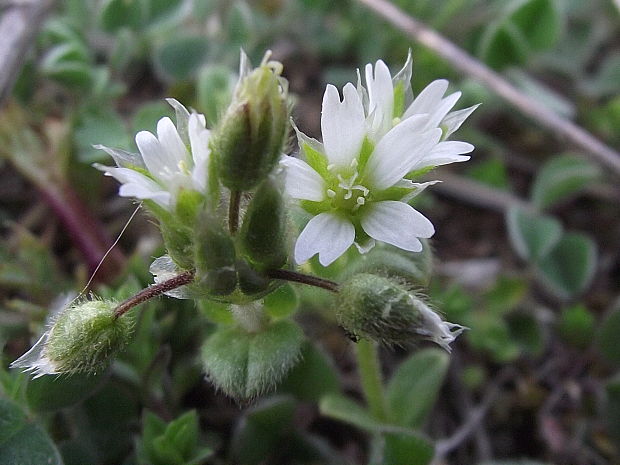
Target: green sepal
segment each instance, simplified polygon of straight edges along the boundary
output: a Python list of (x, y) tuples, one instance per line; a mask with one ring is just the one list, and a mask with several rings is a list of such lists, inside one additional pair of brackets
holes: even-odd
[(175, 210), (176, 217), (180, 222), (189, 227), (193, 227), (197, 216), (204, 204), (205, 200), (204, 195), (199, 192), (192, 190), (181, 189), (177, 195)]
[(230, 236), (219, 223), (217, 219), (203, 212), (197, 220), (194, 238), (194, 258), (196, 273), (196, 280), (199, 285), (204, 287), (208, 293), (217, 296), (228, 295), (236, 289), (237, 281), (235, 267), (236, 254), (234, 244)]
[(430, 172), (436, 168), (436, 166), (429, 166), (416, 170), (414, 170), (410, 172), (405, 175), (405, 179), (414, 180)]
[(326, 156), (317, 150), (307, 143), (301, 143), (301, 149), (305, 157), (307, 163), (323, 178), (327, 178), (329, 174), (327, 168), (328, 165)]
[(253, 268), (244, 260), (240, 260), (236, 264), (237, 268), (239, 287), (240, 291), (247, 296), (264, 295), (269, 289), (271, 281), (269, 278)]
[(168, 254), (177, 265), (182, 269), (191, 269), (194, 267), (193, 260), (193, 252), (192, 229), (183, 224), (175, 219), (175, 216), (156, 203), (150, 200), (143, 200), (144, 204), (148, 209), (158, 220), (160, 224), (160, 230)]
[(243, 223), (238, 235), (238, 239), (241, 250), (246, 259), (255, 267), (259, 269), (269, 269), (280, 268), (286, 263), (288, 246), (287, 241), (287, 216), (283, 198), (277, 182), (272, 179), (267, 179), (260, 185), (248, 207)]

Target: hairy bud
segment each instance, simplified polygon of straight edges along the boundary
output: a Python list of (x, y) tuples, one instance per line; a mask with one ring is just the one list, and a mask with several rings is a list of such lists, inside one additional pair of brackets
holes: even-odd
[(336, 311), (339, 322), (344, 329), (353, 336), (366, 338), (389, 344), (404, 344), (426, 338), (436, 343), (448, 351), (452, 350), (449, 345), (465, 328), (459, 325), (443, 321), (438, 314), (433, 311), (424, 300), (394, 280), (371, 274), (356, 274), (340, 286)]
[(115, 354), (128, 344), (134, 323), (129, 317), (115, 318), (114, 310), (118, 303), (107, 300), (92, 300), (73, 303), (63, 310), (54, 320), (49, 328), (30, 350), (11, 365), (32, 372), (37, 377), (47, 374), (71, 374), (81, 372), (95, 373), (108, 365)]
[[(231, 103), (212, 135), (211, 146), (220, 179), (223, 185), (233, 190), (250, 190), (266, 178), (278, 161), (286, 141), (289, 115), (288, 90), (286, 81), (280, 76), (282, 65), (277, 62), (268, 62), (269, 54), (266, 54), (260, 66), (254, 70), (242, 72)], [(242, 55), (242, 69), (246, 58)]]
[(286, 234), (287, 222), (286, 210), (282, 196), (276, 180), (269, 178), (260, 185), (248, 207), (239, 236), (239, 240), (242, 252), (250, 263), (259, 269), (280, 268), (286, 263), (288, 247)]

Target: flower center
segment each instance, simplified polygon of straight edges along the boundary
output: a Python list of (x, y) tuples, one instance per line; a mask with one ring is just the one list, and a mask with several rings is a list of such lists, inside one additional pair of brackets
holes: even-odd
[[(335, 173), (335, 177), (331, 185), (326, 191), (326, 195), (331, 201), (333, 208), (346, 211), (353, 213), (365, 204), (368, 196), (370, 192), (368, 188), (358, 182), (360, 176), (357, 167), (357, 161), (355, 158), (351, 164), (351, 170), (344, 174), (340, 173)], [(332, 164), (327, 169), (333, 172), (335, 168)]]

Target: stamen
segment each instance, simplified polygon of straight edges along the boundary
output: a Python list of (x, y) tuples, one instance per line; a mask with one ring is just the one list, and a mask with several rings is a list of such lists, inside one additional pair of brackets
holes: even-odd
[(329, 198), (334, 198), (336, 196), (336, 192), (335, 191), (331, 189), (327, 189), (326, 193)]

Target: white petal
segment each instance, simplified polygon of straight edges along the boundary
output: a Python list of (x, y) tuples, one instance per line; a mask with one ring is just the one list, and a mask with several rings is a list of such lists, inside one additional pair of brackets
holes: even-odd
[(448, 80), (440, 79), (432, 82), (422, 90), (405, 112), (402, 119), (408, 118), (416, 114), (420, 114), (424, 113), (431, 114), (437, 107), (448, 87)]
[(178, 171), (179, 162), (187, 162), (189, 156), (187, 149), (178, 132), (173, 122), (167, 116), (158, 121), (157, 128), (157, 133), (160, 143), (163, 148), (168, 159), (172, 161), (172, 166), (177, 167), (175, 171)]
[(329, 213), (321, 213), (310, 220), (298, 238), (295, 247), (295, 261), (299, 264), (303, 263), (316, 254), (319, 253), (319, 262), (324, 266), (328, 266), (344, 253), (353, 244), (355, 236), (355, 228), (349, 221), (336, 215)]
[(187, 144), (189, 143), (188, 136), (188, 122), (190, 114), (187, 108), (174, 98), (167, 98), (166, 100), (169, 105), (172, 106), (175, 111), (176, 119), (176, 126), (179, 134), (184, 143)]
[(358, 156), (365, 136), (365, 119), (364, 110), (358, 92), (352, 84), (348, 83), (343, 90), (344, 98), (341, 103), (337, 89), (332, 85), (328, 85), (325, 91), (322, 107), (321, 127), (325, 151), (330, 163), (339, 166), (348, 166), (354, 158)]
[(421, 183), (417, 183), (412, 181), (408, 179), (404, 179), (400, 181), (394, 186), (401, 187), (410, 189), (412, 191), (399, 200), (402, 202), (408, 202), (419, 195), (428, 187), (441, 182), (442, 181), (436, 180)]
[[(412, 70), (412, 56), (411, 49), (409, 49), (407, 59), (401, 70), (394, 76), (393, 80), (393, 86), (394, 90), (401, 82), (404, 87), (404, 95), (405, 99), (404, 104), (406, 105), (410, 103), (413, 99), (411, 84)], [(399, 117), (403, 115), (393, 115)], [(401, 110), (404, 111), (405, 107)]]
[(452, 94), (441, 100), (437, 108), (433, 112), (429, 118), (428, 127), (437, 127), (452, 108), (454, 106), (461, 96), (461, 92), (456, 92)]
[(478, 104), (467, 108), (449, 113), (443, 120), (442, 125), (444, 128), (444, 139), (448, 137), (457, 130), (458, 130), (464, 121), (477, 109), (480, 104)]
[(428, 238), (434, 234), (434, 227), (430, 221), (408, 204), (397, 201), (381, 201), (369, 205), (361, 222), (363, 230), (376, 240), (385, 242), (405, 250), (417, 252), (422, 251), (422, 245), (417, 237)]
[(169, 207), (171, 200), (171, 194), (163, 189), (162, 187), (151, 179), (138, 172), (128, 168), (120, 168), (108, 167), (97, 164), (93, 165), (98, 169), (105, 172), (106, 175), (111, 176), (122, 183), (118, 194), (123, 197), (131, 197), (139, 199), (150, 199), (156, 202), (165, 208)]
[(56, 374), (60, 373), (55, 365), (45, 354), (50, 331), (46, 331), (33, 346), (32, 348), (16, 360), (9, 366), (12, 368), (19, 368), (25, 372), (30, 372), (35, 375), (32, 377), (35, 379), (45, 375)]
[(149, 172), (158, 179), (164, 179), (171, 168), (177, 168), (174, 166), (170, 167), (170, 162), (167, 158), (166, 154), (156, 136), (147, 131), (141, 131), (136, 134), (135, 140), (146, 166)]
[(291, 117), (290, 122), (296, 134), (300, 151), (300, 152), (305, 153), (304, 145), (307, 145), (314, 150), (320, 153), (325, 153), (324, 145), (316, 139), (312, 138), (301, 132)]
[(467, 328), (460, 325), (445, 321), (420, 299), (411, 299), (412, 304), (418, 309), (422, 320), (419, 326), (418, 333), (426, 337), (430, 340), (438, 344), (448, 352), (451, 352), (450, 344)]
[(285, 187), (286, 192), (293, 198), (304, 200), (319, 201), (324, 200), (326, 190), (323, 178), (310, 166), (305, 162), (299, 159), (286, 155), (281, 158), (280, 164), (284, 167), (286, 176)]
[(469, 160), (471, 156), (466, 156), (461, 154), (469, 153), (475, 149), (473, 145), (466, 142), (456, 141), (443, 141), (434, 146), (412, 169), (420, 169), (431, 166), (439, 166), (455, 162), (461, 162)]
[(210, 154), (209, 145), (209, 140), (210, 132), (206, 129), (203, 121), (198, 114), (194, 113), (189, 117), (188, 129), (194, 166), (192, 172), (192, 180), (197, 190), (204, 193), (207, 189), (208, 181), (208, 166)]
[(417, 115), (402, 122), (389, 131), (379, 142), (370, 157), (365, 169), (366, 179), (374, 189), (385, 189), (391, 186), (404, 177), (419, 160), (439, 141), (442, 131), (437, 128), (420, 133), (420, 129), (425, 123), (427, 115)]
[(119, 167), (123, 167), (134, 166), (141, 168), (146, 168), (143, 160), (140, 154), (129, 152), (122, 149), (115, 148), (111, 148), (100, 144), (96, 145), (93, 145), (93, 148), (99, 150), (103, 150), (113, 158), (115, 162)]
[(369, 104), (369, 113), (373, 114), (370, 133), (374, 140), (378, 140), (381, 136), (387, 132), (391, 126), (393, 117), (394, 92), (391, 75), (387, 66), (382, 60), (376, 62), (373, 75), (373, 68), (371, 64), (367, 64), (365, 70), (366, 83), (368, 88)]

